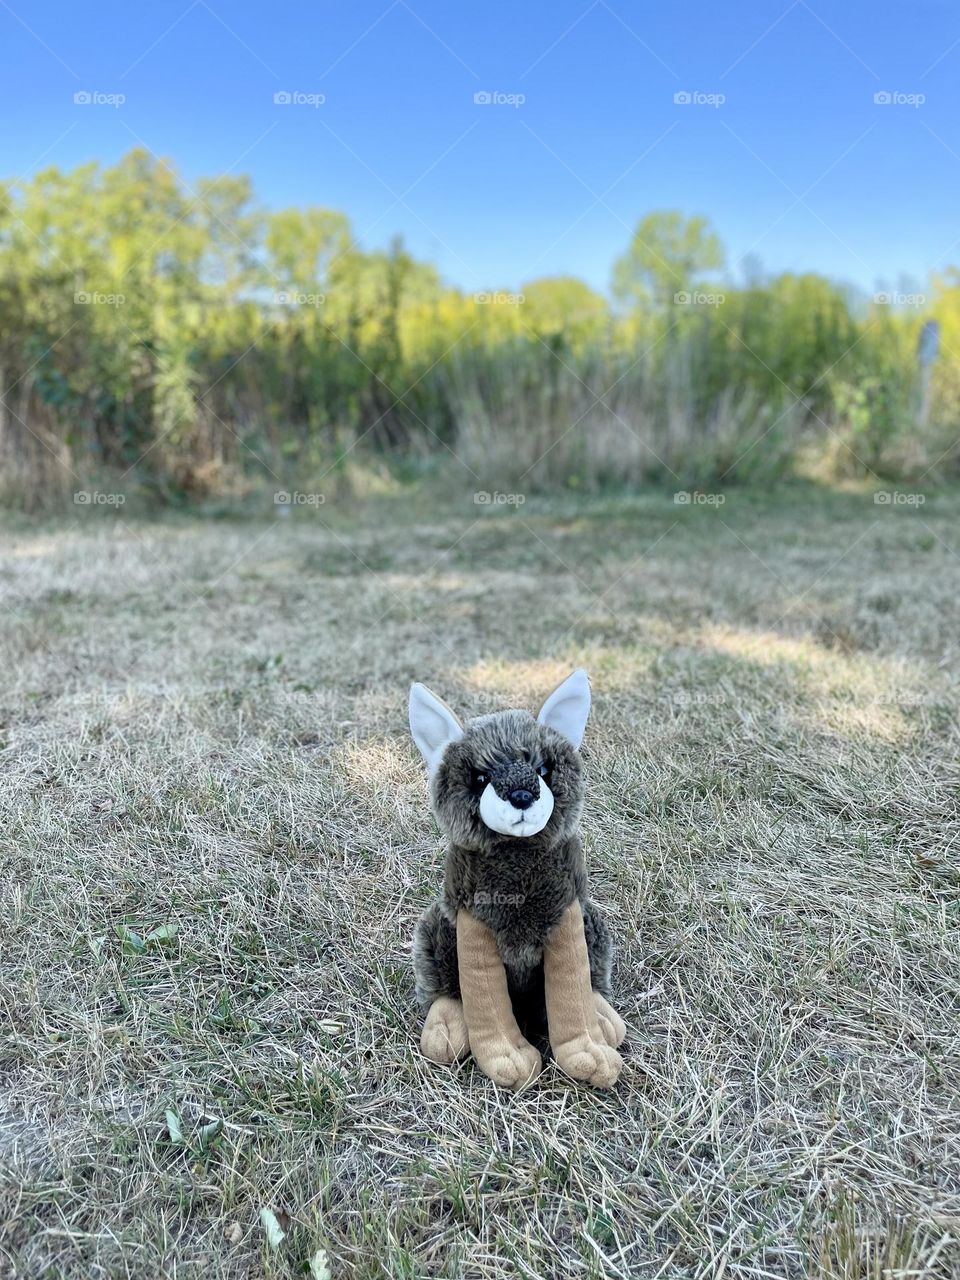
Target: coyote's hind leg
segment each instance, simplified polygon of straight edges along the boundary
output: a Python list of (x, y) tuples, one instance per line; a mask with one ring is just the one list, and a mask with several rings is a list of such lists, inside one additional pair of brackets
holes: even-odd
[(422, 1006), (428, 1009), (421, 1037), (421, 1049), (425, 1057), (437, 1063), (449, 1065), (469, 1053), (469, 1041), (460, 993), (457, 957), (456, 929), (442, 912), (439, 902), (435, 902), (423, 913), (414, 932), (413, 959), (417, 996)]

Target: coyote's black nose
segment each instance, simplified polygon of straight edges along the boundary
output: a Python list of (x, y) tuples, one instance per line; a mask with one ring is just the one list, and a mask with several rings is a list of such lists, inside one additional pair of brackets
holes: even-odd
[(525, 811), (534, 802), (534, 797), (531, 791), (520, 788), (509, 791), (509, 798), (514, 807)]

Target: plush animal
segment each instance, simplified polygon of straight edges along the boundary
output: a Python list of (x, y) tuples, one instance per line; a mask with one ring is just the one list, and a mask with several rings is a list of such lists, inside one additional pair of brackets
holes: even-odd
[(461, 722), (445, 703), (422, 684), (411, 686), (409, 709), (411, 733), (427, 765), (432, 809), (449, 842), (443, 893), (420, 918), (414, 936), (414, 967), (418, 1000), (427, 1012), (420, 1045), (426, 1058), (447, 1065), (471, 1052), (480, 1069), (499, 1085), (520, 1089), (541, 1071), (541, 1052), (527, 1039), (548, 1036), (554, 1059), (567, 1075), (595, 1086), (613, 1086), (623, 1063), (616, 1049), (625, 1036), (625, 1024), (610, 1005), (611, 940), (602, 916), (586, 895), (586, 873), (578, 827), (584, 801), (584, 781), (579, 751), (590, 707), (590, 686), (585, 670), (576, 670), (547, 699), (536, 718), (525, 710), (507, 710)]

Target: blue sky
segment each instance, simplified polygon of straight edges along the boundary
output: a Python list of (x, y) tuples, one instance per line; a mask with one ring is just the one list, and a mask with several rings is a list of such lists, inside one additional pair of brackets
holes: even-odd
[[(353, 0), (349, 3), (157, 0), (152, 3), (0, 0), (0, 71), (6, 121), (1, 172), (7, 177), (95, 159), (110, 163), (138, 143), (176, 163), (187, 181), (225, 171), (249, 173), (267, 206), (313, 203), (345, 211), (366, 248), (384, 244), (398, 231), (416, 254), (433, 260), (447, 279), (468, 289), (518, 286), (535, 275), (573, 273), (606, 290), (613, 259), (644, 212), (673, 207), (710, 216), (735, 266), (743, 254), (755, 255), (767, 270), (818, 270), (871, 290), (960, 262), (960, 5), (920, 0), (892, 5), (881, 0), (630, 3), (625, 0), (565, 0), (523, 4), (501, 0)], [(125, 95), (123, 106), (73, 103), (77, 92)], [(281, 92), (325, 96), (322, 106), (273, 103)], [(876, 93), (923, 96), (924, 102), (874, 103)], [(724, 97), (722, 104), (674, 102), (683, 93)], [(525, 98), (522, 103), (473, 101), (482, 92)]]

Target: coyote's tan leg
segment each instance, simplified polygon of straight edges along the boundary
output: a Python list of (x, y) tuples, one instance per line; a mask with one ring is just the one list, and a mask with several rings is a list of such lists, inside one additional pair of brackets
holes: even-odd
[(622, 1065), (621, 1057), (607, 1043), (601, 1028), (591, 978), (580, 903), (575, 899), (565, 911), (559, 924), (547, 941), (544, 953), (545, 993), (550, 1043), (559, 1066), (568, 1075), (596, 1086), (610, 1087), (617, 1081)]
[(457, 915), (457, 947), (460, 985), (471, 1050), (480, 1070), (497, 1084), (518, 1090), (538, 1074), (543, 1066), (539, 1052), (525, 1040), (514, 1017), (505, 970), (492, 931), (464, 909)]
[(442, 996), (434, 1000), (428, 1012), (421, 1036), (421, 1049), (425, 1057), (436, 1063), (449, 1065), (468, 1054), (469, 1048), (468, 1034), (462, 1002), (452, 997)]

